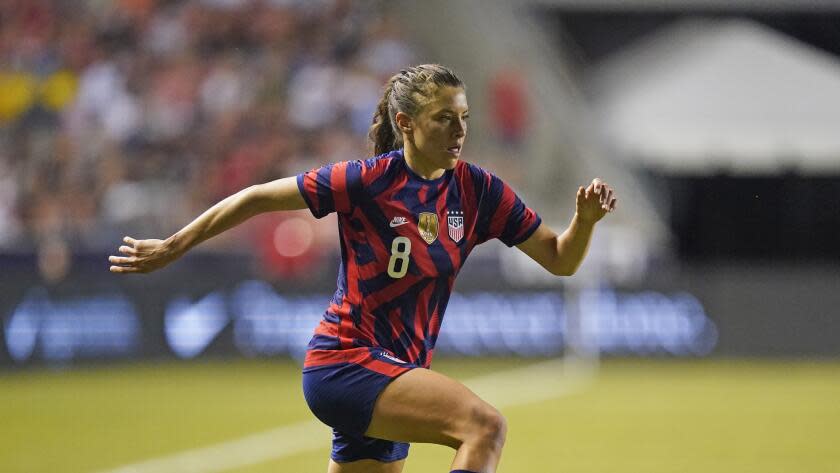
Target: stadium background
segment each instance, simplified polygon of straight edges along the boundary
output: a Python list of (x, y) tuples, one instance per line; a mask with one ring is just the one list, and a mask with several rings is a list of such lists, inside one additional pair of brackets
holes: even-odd
[[(300, 394), (298, 360), (334, 286), (338, 252), (334, 219), (313, 220), (306, 212), (264, 215), (204, 245), (159, 274), (117, 278), (107, 272), (107, 258), (126, 234), (141, 238), (165, 237), (221, 198), (247, 185), (293, 174), (323, 163), (366, 156), (365, 132), (385, 79), (408, 63), (439, 62), (453, 67), (466, 82), (473, 118), (465, 157), (502, 175), (554, 228), (562, 228), (573, 214), (573, 189), (598, 175), (617, 188), (621, 209), (600, 223), (588, 259), (574, 278), (551, 278), (520, 253), (491, 242), (473, 253), (458, 281), (440, 338), (435, 367), (463, 381), (504, 411), (512, 429), (500, 471), (803, 471), (840, 472), (840, 363), (840, 244), (840, 6), (834, 2), (758, 1), (353, 1), (327, 0), (83, 1), (13, 0), (0, 3), (0, 413), (0, 472), (324, 471), (330, 434), (311, 417)], [(447, 471), (447, 449), (416, 445), (404, 471)]]

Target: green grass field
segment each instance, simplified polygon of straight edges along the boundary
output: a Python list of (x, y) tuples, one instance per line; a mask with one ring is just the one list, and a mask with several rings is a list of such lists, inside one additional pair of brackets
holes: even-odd
[[(512, 359), (469, 360), (438, 360), (435, 368), (462, 381), (496, 372), (510, 432), (499, 472), (719, 473), (724, 472), (840, 472), (840, 362), (791, 361), (606, 361), (593, 381), (570, 392), (561, 390), (538, 401), (523, 404), (516, 397), (517, 388), (525, 391), (555, 389), (540, 378), (503, 383), (507, 372), (535, 362)], [(289, 360), (110, 365), (57, 371), (43, 370), (0, 374), (0, 472), (96, 472), (222, 442), (285, 425), (312, 420), (301, 395), (299, 368)], [(256, 473), (279, 472), (324, 472), (329, 450), (329, 431), (315, 427), (313, 434), (285, 440), (287, 454), (225, 471)], [(408, 473), (448, 472), (451, 451), (444, 447), (414, 444), (404, 471)], [(317, 447), (295, 451), (307, 441)]]

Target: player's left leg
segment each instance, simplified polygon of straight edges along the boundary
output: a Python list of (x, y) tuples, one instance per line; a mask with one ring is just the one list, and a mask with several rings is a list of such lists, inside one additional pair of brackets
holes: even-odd
[(506, 421), (499, 411), (479, 397), (462, 384), (439, 373), (418, 367), (393, 380), (381, 393), (375, 403), (371, 421), (364, 435), (401, 442), (430, 443), (449, 446), (456, 451), (451, 467), (452, 472), (477, 472), (488, 473), (495, 472), (500, 459), (506, 436)]
[(331, 459), (329, 463), (328, 473), (401, 473), (406, 460), (400, 460), (387, 463), (367, 459), (344, 463), (338, 463)]

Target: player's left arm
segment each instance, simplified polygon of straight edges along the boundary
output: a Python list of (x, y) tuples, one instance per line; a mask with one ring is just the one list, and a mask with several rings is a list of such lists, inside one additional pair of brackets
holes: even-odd
[(618, 202), (613, 189), (596, 177), (587, 188), (579, 187), (576, 197), (576, 212), (568, 228), (559, 236), (547, 225), (541, 224), (535, 232), (525, 241), (516, 246), (554, 275), (570, 276), (574, 274), (582, 262), (587, 252), (595, 224), (608, 213), (614, 211)]

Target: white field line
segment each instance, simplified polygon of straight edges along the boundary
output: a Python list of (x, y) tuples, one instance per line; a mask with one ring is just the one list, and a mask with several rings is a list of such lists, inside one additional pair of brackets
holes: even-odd
[[(265, 462), (326, 447), (331, 439), (330, 429), (316, 420), (309, 420), (288, 425), (201, 448), (193, 449), (99, 472), (104, 473), (213, 473)], [(466, 381), (466, 385), (484, 399), (499, 409), (557, 398), (582, 390), (591, 380), (597, 369), (592, 361), (565, 358), (547, 361), (509, 370), (476, 377)]]
[(328, 428), (316, 420), (308, 420), (205, 447), (185, 451), (107, 470), (107, 473), (200, 473), (220, 472), (321, 448), (329, 444), (331, 434)]

